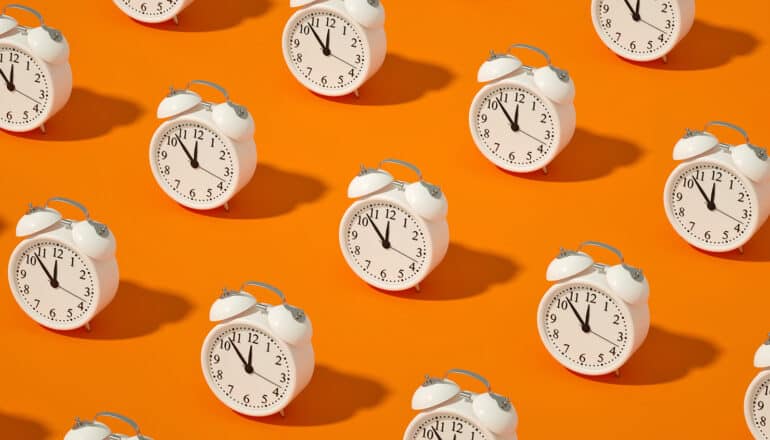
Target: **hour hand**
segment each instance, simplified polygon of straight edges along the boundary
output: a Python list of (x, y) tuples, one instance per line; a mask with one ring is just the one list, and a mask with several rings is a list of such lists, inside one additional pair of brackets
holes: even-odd
[(692, 178), (694, 179), (693, 180), (698, 189), (705, 201), (709, 210), (713, 210), (714, 208), (712, 202), (706, 194), (704, 190), (698, 181), (697, 176)]
[(5, 74), (1, 68), (0, 71), (0, 75), (6, 84), (6, 86), (10, 91), (11, 87), (11, 82)]

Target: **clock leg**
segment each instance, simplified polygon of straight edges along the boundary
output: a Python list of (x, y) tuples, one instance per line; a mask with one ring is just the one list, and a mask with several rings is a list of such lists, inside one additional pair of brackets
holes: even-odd
[(40, 127), (41, 132), (44, 134), (46, 133), (45, 123), (44, 125), (43, 123)]
[(360, 94), (358, 89), (357, 88), (354, 92), (354, 94), (356, 98), (360, 98)]
[(87, 332), (90, 332), (91, 330), (90, 322), (85, 324), (85, 328)]
[(542, 168), (543, 174), (546, 174), (547, 176), (548, 172), (547, 166), (545, 166)]
[(282, 416), (280, 417), (285, 417), (285, 413), (284, 410), (280, 410), (279, 413)]
[(422, 291), (421, 290), (419, 283), (415, 286), (415, 290), (418, 292)]
[(615, 370), (614, 374), (616, 377), (620, 377), (620, 373), (619, 369), (617, 370)]
[(668, 63), (668, 60), (667, 55), (664, 55), (662, 58), (663, 63), (666, 64)]
[(229, 203), (227, 202), (223, 205), (224, 207), (224, 208), (228, 213), (230, 210)]
[(180, 24), (179, 23), (178, 17), (176, 15), (175, 17), (174, 15), (173, 20), (175, 24), (176, 25)]
[(744, 254), (744, 250), (743, 246), (740, 246), (738, 249), (740, 253), (740, 254)]

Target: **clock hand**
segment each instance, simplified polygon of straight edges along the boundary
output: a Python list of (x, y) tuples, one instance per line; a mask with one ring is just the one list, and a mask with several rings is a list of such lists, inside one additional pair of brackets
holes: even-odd
[(647, 21), (640, 18), (638, 21), (640, 21), (649, 26), (655, 29), (660, 32), (660, 33), (665, 34), (666, 32), (658, 27)]
[(0, 75), (6, 84), (6, 88), (10, 91), (13, 91), (13, 87), (12, 84), (8, 78), (2, 70), (1, 68), (0, 71)]
[(226, 180), (213, 173), (207, 169), (199, 165), (197, 168), (205, 172), (223, 182)]
[(194, 166), (195, 160), (186, 147), (182, 141), (180, 136), (176, 133), (175, 136), (183, 150), (185, 154), (188, 158), (190, 162), (191, 167), (196, 168), (196, 166)]
[(441, 436), (439, 434), (435, 427), (432, 426), (431, 428), (434, 433), (435, 437), (436, 435), (436, 440), (443, 440)]
[(330, 29), (327, 29), (327, 32), (325, 42), (325, 49), (331, 53), (330, 46)]
[(37, 104), (41, 105), (41, 103), (37, 100), (15, 88), (15, 86), (13, 86), (13, 91), (20, 94), (30, 100), (36, 103)]
[(636, 5), (635, 12), (635, 16), (641, 18), (640, 13), (640, 0), (637, 0)]
[(198, 141), (195, 142), (195, 143), (193, 155), (193, 159), (192, 164), (193, 168), (197, 168), (199, 166), (198, 157)]
[(58, 289), (59, 288), (67, 293), (72, 296), (78, 299), (83, 302), (86, 302), (85, 299), (84, 299), (77, 295), (65, 288), (60, 285), (58, 285)]
[(529, 137), (534, 140), (543, 145), (547, 144), (546, 143), (535, 137), (523, 130), (522, 131), (519, 127), (518, 131), (523, 134)]
[(53, 281), (58, 284), (58, 260), (55, 260), (55, 262), (53, 272)]
[(13, 65), (12, 63), (9, 77), (9, 81), (12, 88), (15, 89), (14, 74), (14, 63)]
[(356, 67), (356, 66), (333, 54), (329, 54), (334, 58), (335, 58), (340, 61), (355, 69)]
[(42, 269), (49, 280), (51, 287), (55, 288), (59, 287), (58, 281), (53, 277), (44, 264), (41, 259), (36, 253), (35, 256)]
[(514, 127), (515, 127), (514, 131), (518, 131), (519, 129), (519, 107), (520, 107), (518, 103), (517, 102), (514, 118)]
[(591, 333), (607, 342), (616, 347), (620, 347), (617, 344), (610, 340), (604, 337), (593, 331), (589, 332)]
[(389, 239), (390, 229), (390, 221), (388, 220), (386, 227), (385, 237), (385, 241), (388, 243), (390, 243)]
[(572, 303), (568, 298), (567, 301), (571, 309), (576, 317), (579, 321), (581, 325), (581, 330), (582, 328), (585, 332), (586, 324), (585, 322), (578, 312)]
[(229, 340), (237, 355), (240, 359), (244, 366), (244, 368), (247, 374), (251, 374), (253, 371), (253, 369), (250, 364), (248, 364), (246, 360), (241, 353), (236, 344), (235, 341), (234, 337), (229, 339)]
[(248, 360), (248, 366), (250, 366), (253, 370), (253, 365), (252, 361), (253, 355), (253, 345), (250, 345), (249, 347)]
[(368, 213), (367, 215), (368, 220), (369, 218), (369, 223), (372, 225), (374, 229), (381, 241), (381, 244), (384, 249), (386, 249), (390, 248), (390, 244), (387, 240), (382, 234), (379, 229), (376, 225), (372, 218)]
[(280, 389), (281, 387), (282, 386), (273, 381), (269, 379), (263, 375), (253, 370), (251, 374), (253, 374), (261, 378), (271, 384)]
[(331, 53), (327, 47), (325, 46), (320, 37), (317, 33), (312, 24), (307, 25), (309, 26), (315, 38), (321, 47), (322, 51), (322, 52), (325, 56), (329, 56)]
[(715, 208), (715, 212), (716, 211), (733, 220), (737, 222), (742, 225), (744, 224), (744, 223), (732, 216), (726, 213), (720, 209)]
[(624, 0), (624, 2), (630, 11), (631, 13), (631, 15), (634, 21), (639, 21), (639, 19), (636, 13), (636, 12), (630, 3), (629, 0)]
[(589, 325), (590, 315), (590, 303), (589, 305), (588, 303), (585, 317), (584, 326), (582, 329), (585, 333), (591, 332), (590, 323)]
[(712, 211), (717, 208), (711, 203), (711, 202), (709, 198), (701, 186), (698, 182), (697, 177), (694, 177), (693, 180), (702, 196), (706, 202), (706, 205), (709, 210)]
[(511, 128), (514, 132), (519, 130), (518, 126), (511, 117), (499, 97), (495, 98), (499, 105), (506, 118), (509, 122)]
[(410, 256), (399, 250), (391, 246), (390, 245), (390, 249), (391, 249), (405, 257), (411, 260), (416, 263), (420, 263), (419, 262)]

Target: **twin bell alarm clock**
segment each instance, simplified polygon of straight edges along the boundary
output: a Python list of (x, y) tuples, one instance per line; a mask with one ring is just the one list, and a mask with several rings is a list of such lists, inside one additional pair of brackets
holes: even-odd
[[(120, 414), (113, 412), (99, 412), (94, 416), (93, 420), (82, 420), (76, 417), (74, 425), (65, 436), (63, 440), (152, 440), (151, 438), (141, 433), (139, 426), (134, 420)], [(118, 420), (128, 425), (134, 430), (134, 434), (123, 434), (115, 432), (105, 423), (99, 420), (107, 418)]]

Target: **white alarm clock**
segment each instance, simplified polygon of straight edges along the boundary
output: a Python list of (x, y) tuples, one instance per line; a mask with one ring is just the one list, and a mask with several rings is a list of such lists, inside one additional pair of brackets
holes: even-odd
[[(539, 335), (548, 352), (565, 367), (577, 373), (592, 376), (604, 375), (613, 372), (619, 375), (619, 370), (643, 343), (649, 330), (650, 318), (648, 305), (649, 285), (641, 270), (626, 264), (620, 251), (604, 243), (588, 241), (581, 244), (576, 251), (562, 249), (556, 258), (549, 264), (546, 275), (547, 280), (554, 282), (540, 301), (537, 317)], [(620, 262), (612, 266), (594, 262), (593, 257), (580, 250), (586, 246), (597, 246), (611, 251), (619, 257)]]
[(178, 25), (178, 15), (195, 0), (112, 0), (120, 10), (130, 17), (138, 21), (146, 23), (160, 23), (172, 20)]
[[(493, 392), (489, 383), (485, 378), (473, 372), (460, 369), (451, 369), (441, 378), (426, 377), (425, 381), (415, 392), (412, 399), (412, 409), (420, 412), (411, 422), (404, 433), (403, 440), (418, 440), (422, 439), (443, 440), (517, 440), (516, 430), (518, 423), (518, 417), (515, 409), (508, 398)], [(478, 393), (461, 390), (457, 383), (447, 378), (451, 373), (469, 376), (478, 380), (486, 387), (486, 392)]]
[(284, 28), (282, 40), (284, 59), (291, 72), (302, 85), (316, 93), (327, 96), (341, 96), (353, 93), (358, 94), (358, 89), (379, 70), (385, 58), (386, 50), (386, 36), (384, 28), (385, 12), (379, 0), (290, 0), (290, 7), (302, 7), (292, 15)]
[[(93, 420), (82, 420), (76, 417), (74, 425), (65, 435), (64, 440), (153, 440), (149, 436), (142, 434), (138, 425), (134, 420), (120, 414), (112, 412), (99, 412), (94, 416)], [(135, 432), (132, 434), (123, 434), (115, 432), (105, 423), (96, 419), (100, 418), (107, 418), (116, 419), (130, 426)]]
[[(369, 169), (362, 165), (360, 173), (352, 179), (348, 187), (347, 194), (349, 198), (356, 199), (343, 215), (339, 230), (340, 247), (347, 263), (356, 274), (367, 283), (381, 289), (392, 291), (406, 290), (414, 287), (419, 290), (419, 284), (444, 258), (449, 244), (449, 231), (446, 217), (448, 208), (444, 193), (439, 187), (423, 180), (420, 170), (412, 164), (396, 159), (386, 159), (381, 161), (377, 169)], [(381, 167), (386, 163), (402, 165), (414, 171), (419, 179), (414, 182), (399, 181)]]
[[(283, 414), (284, 409), (308, 384), (315, 368), (314, 353), (311, 341), (313, 330), (309, 317), (300, 309), (287, 303), (285, 297), (276, 287), (260, 282), (249, 281), (244, 283), (238, 291), (225, 290), (210, 308), (210, 321), (218, 323), (205, 338), (201, 352), (201, 363), (204, 377), (211, 390), (220, 401), (236, 412), (250, 416), (266, 416), (278, 413)], [(280, 304), (274, 305), (256, 301), (255, 297), (244, 291), (245, 286), (261, 287), (271, 291), (282, 299)]]
[(744, 402), (744, 413), (745, 419), (751, 433), (756, 440), (766, 440), (770, 438), (770, 337), (756, 350), (753, 363), (755, 367), (762, 370), (755, 377), (750, 384), (746, 392)]
[[(72, 87), (72, 74), (69, 62), (69, 46), (62, 32), (46, 25), (41, 14), (34, 9), (21, 5), (12, 4), (3, 7), (0, 17), (0, 95), (0, 128), (13, 132), (25, 132), (39, 128), (45, 133), (45, 122), (61, 110), (70, 98)], [(20, 25), (15, 18), (5, 14), (10, 9), (19, 9), (35, 15), (40, 23), (37, 27), (28, 27)]]
[[(166, 194), (178, 203), (191, 209), (206, 210), (222, 207), (229, 209), (228, 201), (249, 182), (253, 176), (257, 165), (257, 153), (254, 138), (254, 120), (246, 108), (232, 102), (226, 90), (222, 87), (209, 81), (193, 80), (183, 90), (176, 90), (172, 87), (170, 93), (162, 100), (157, 110), (157, 118), (167, 120), (161, 124), (152, 137), (149, 150), (150, 165), (156, 181)], [(217, 103), (203, 101), (201, 96), (189, 89), (194, 84), (207, 85), (224, 94), (225, 102)]]
[[(768, 157), (766, 150), (750, 143), (747, 133), (736, 125), (719, 121), (708, 122), (702, 131), (687, 130), (674, 148), (673, 159), (681, 162), (672, 172), (667, 180), (664, 192), (664, 207), (669, 221), (679, 235), (690, 244), (702, 250), (713, 252), (726, 252), (738, 249), (742, 252), (744, 245), (766, 221), (770, 212), (770, 185)], [(720, 142), (715, 135), (706, 130), (711, 126), (720, 126), (732, 128), (742, 134), (745, 140), (741, 145), (732, 145)]]
[[(45, 327), (56, 330), (70, 330), (83, 327), (90, 329), (89, 322), (113, 300), (119, 284), (118, 266), (115, 255), (115, 238), (106, 225), (93, 220), (84, 206), (70, 199), (55, 197), (50, 199), (41, 207), (31, 205), (16, 225), (16, 235), (24, 238), (12, 252), (8, 267), (8, 279), (14, 299), (28, 316)], [(49, 206), (53, 202), (62, 202), (76, 207), (84, 213), (85, 218), (81, 220), (64, 219), (60, 213)]]
[[(489, 161), (507, 171), (523, 173), (541, 169), (547, 173), (547, 166), (569, 143), (575, 131), (576, 117), (574, 104), (575, 88), (573, 80), (567, 71), (553, 66), (548, 54), (539, 48), (524, 44), (513, 44), (505, 55), (493, 52), (478, 70), (477, 81), (485, 84), (474, 97), (469, 113), (470, 130), (476, 146)], [(520, 59), (510, 54), (511, 49), (523, 48), (535, 51), (544, 56), (547, 62), (545, 66), (535, 67), (524, 65)]]
[(594, 27), (604, 44), (619, 56), (630, 60), (643, 62), (662, 58), (665, 63), (667, 55), (690, 31), (695, 19), (695, 0), (592, 0), (591, 11)]

